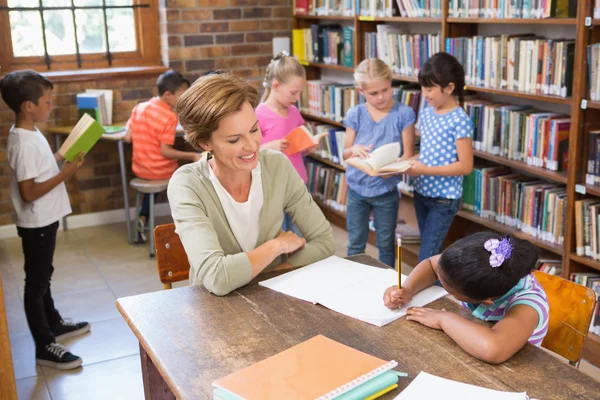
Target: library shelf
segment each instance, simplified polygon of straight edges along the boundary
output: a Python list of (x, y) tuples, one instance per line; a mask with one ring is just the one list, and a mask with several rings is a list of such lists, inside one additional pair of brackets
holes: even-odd
[(343, 128), (344, 126), (342, 122), (340, 122), (326, 118), (321, 117), (306, 113), (303, 112), (301, 113), (304, 119), (307, 119), (313, 121), (320, 122), (326, 124), (337, 126)]
[(588, 109), (592, 109), (599, 110), (600, 108), (600, 102), (597, 101), (587, 100), (587, 107)]
[(396, 22), (400, 23), (405, 22), (428, 23), (442, 23), (442, 18), (415, 17), (359, 17), (360, 22)]
[(448, 23), (465, 24), (516, 24), (539, 25), (577, 25), (577, 18), (547, 18), (543, 19), (529, 18), (449, 18), (446, 19)]
[(307, 154), (307, 157), (321, 163), (340, 171), (345, 172), (346, 168), (330, 160), (313, 153), (314, 154)]
[(589, 194), (600, 197), (600, 186), (598, 186), (586, 184), (585, 186), (586, 190), (586, 194)]
[(571, 253), (569, 257), (573, 261), (583, 264), (598, 271), (600, 271), (600, 262), (589, 257), (585, 256), (580, 256), (575, 253)]
[(523, 92), (516, 91), (504, 89), (500, 89), (481, 87), (477, 86), (467, 85), (466, 89), (469, 91), (501, 95), (514, 97), (545, 102), (561, 104), (566, 104), (570, 105), (573, 99), (569, 97), (563, 97), (552, 95), (540, 95)]
[(354, 21), (357, 17), (353, 16), (331, 15), (295, 15), (296, 18), (300, 20), (327, 20), (332, 21), (336, 20), (341, 21)]
[(333, 70), (345, 72), (354, 72), (354, 68), (335, 64), (318, 63), (308, 62), (307, 62), (302, 64), (305, 65), (305, 66), (319, 68)]
[(555, 182), (566, 184), (568, 179), (566, 173), (554, 171), (539, 167), (535, 167), (522, 162), (495, 155), (490, 154), (486, 152), (474, 149), (473, 152), (476, 157), (488, 160), (498, 164), (513, 168), (519, 171)]

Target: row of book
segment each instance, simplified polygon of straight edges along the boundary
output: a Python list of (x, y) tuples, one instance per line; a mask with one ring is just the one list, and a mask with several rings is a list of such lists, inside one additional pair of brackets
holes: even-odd
[(540, 258), (536, 267), (540, 271), (551, 275), (560, 276), (562, 275), (562, 261), (553, 259), (544, 259)]
[(575, 201), (576, 238), (576, 255), (589, 257), (595, 260), (600, 260), (600, 200), (596, 198), (579, 200)]
[(453, 18), (522, 18), (526, 19), (563, 18), (576, 18), (577, 0), (557, 0), (553, 1), (549, 0), (449, 0), (449, 16)]
[(540, 95), (553, 95), (563, 97), (571, 96), (575, 44), (573, 40), (562, 39), (558, 40), (546, 39), (536, 37), (532, 34), (525, 35), (477, 36), (446, 39), (446, 50), (457, 58), (465, 68), (466, 83), (473, 86), (511, 90)]
[(292, 34), (293, 46), (293, 53), (300, 61), (340, 65), (350, 67), (354, 67), (354, 27), (342, 27), (338, 25), (323, 25), (313, 24), (310, 28), (302, 29), (294, 29)]
[(330, 161), (345, 168), (346, 164), (343, 158), (343, 153), (346, 137), (346, 133), (344, 129), (330, 125), (317, 123), (308, 121), (308, 124), (310, 129), (314, 135), (319, 135), (326, 132), (328, 135), (319, 141), (318, 148), (314, 153), (316, 155), (324, 159), (330, 160)]
[(77, 94), (76, 99), (80, 119), (83, 114), (88, 114), (101, 125), (112, 125), (113, 94), (112, 90), (91, 89), (87, 89), (86, 92)]
[[(576, 283), (589, 288), (593, 290), (596, 294), (598, 300), (600, 301), (600, 274), (596, 273), (580, 273), (572, 273), (569, 278), (572, 281)], [(590, 329), (590, 332), (597, 335), (600, 335), (600, 303), (597, 303), (594, 314), (596, 314), (592, 318)]]
[(440, 18), (441, 16), (442, 5), (441, 0), (295, 0), (295, 15), (338, 16), (354, 16), (356, 15), (370, 17), (410, 17), (415, 18), (419, 17)]
[(419, 71), (426, 60), (440, 51), (441, 41), (439, 34), (407, 34), (391, 25), (377, 25), (377, 32), (369, 32), (365, 33), (364, 42), (364, 53), (366, 58), (379, 58), (389, 65), (394, 73), (410, 76), (418, 76)]
[(566, 190), (564, 186), (548, 183), (537, 179), (512, 172), (504, 167), (485, 167), (477, 166), (470, 175), (465, 176), (463, 183), (463, 189), (462, 208), (484, 218), (492, 220), (517, 229), (536, 238), (555, 244), (562, 245), (564, 238), (566, 211)]
[(316, 200), (341, 213), (345, 213), (346, 209), (347, 192), (348, 188), (344, 172), (324, 165), (320, 163), (307, 158), (306, 163), (308, 175), (307, 189)]
[(600, 101), (600, 74), (598, 74), (600, 67), (600, 43), (596, 43), (587, 47), (587, 58), (588, 76), (589, 94), (589, 98), (593, 101)]
[(596, 186), (600, 185), (600, 130), (594, 130), (589, 132), (588, 141), (588, 152), (587, 161), (586, 180), (586, 184)]
[(535, 110), (529, 106), (520, 106), (494, 103), (484, 100), (465, 100), (464, 107), (474, 125), (473, 145), (475, 149), (510, 159), (523, 162), (529, 165), (546, 168), (555, 171), (566, 171), (568, 167), (568, 149), (570, 125), (570, 117), (563, 115)]
[(305, 89), (301, 95), (300, 102), (300, 110), (305, 113), (313, 115), (318, 117), (325, 118), (340, 122), (344, 119), (348, 110), (357, 103), (356, 88), (352, 82), (332, 82), (325, 80), (307, 80)]

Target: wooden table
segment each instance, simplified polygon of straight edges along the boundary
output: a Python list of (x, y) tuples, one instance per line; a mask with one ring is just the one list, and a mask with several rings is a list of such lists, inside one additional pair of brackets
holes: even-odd
[[(526, 391), (529, 396), (538, 399), (599, 399), (600, 383), (542, 350), (528, 344), (507, 362), (497, 366), (487, 364), (468, 355), (441, 331), (431, 329), (403, 318), (381, 328), (339, 314), (319, 305), (310, 304), (257, 285), (256, 281), (223, 297), (217, 297), (201, 287), (188, 287), (117, 299), (117, 307), (139, 340), (146, 399), (212, 399), (212, 381), (271, 356), (319, 334), (386, 360), (396, 360), (399, 364), (396, 370), (408, 372), (410, 378), (399, 378), (399, 388), (382, 398), (392, 400), (421, 370), (443, 377), (499, 390), (512, 391)], [(451, 299), (443, 298), (431, 304), (431, 307), (469, 314)], [(365, 254), (348, 258), (369, 265), (382, 266), (379, 262)], [(270, 273), (259, 277), (261, 281), (278, 273)]]
[[(124, 129), (122, 132), (114, 133), (106, 133), (101, 136), (101, 140), (117, 143), (119, 155), (120, 172), (122, 184), (122, 189), (124, 202), (125, 220), (127, 225), (128, 241), (130, 245), (133, 241), (128, 192), (127, 188), (126, 163), (124, 152), (124, 146), (126, 133)], [(68, 136), (72, 130), (74, 126), (49, 126), (44, 129), (45, 132), (53, 134), (55, 138), (56, 151), (60, 148), (63, 136)], [(177, 136), (181, 136), (183, 133), (183, 129), (180, 124), (177, 127)], [(67, 230), (67, 222), (66, 217), (63, 217), (63, 229)], [(126, 126), (126, 122), (121, 122), (119, 123), (115, 123), (114, 126)]]

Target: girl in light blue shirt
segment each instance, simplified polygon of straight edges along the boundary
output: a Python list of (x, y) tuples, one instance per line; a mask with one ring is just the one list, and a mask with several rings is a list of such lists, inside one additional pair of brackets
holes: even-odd
[[(389, 67), (380, 59), (367, 59), (360, 63), (354, 74), (358, 91), (364, 96), (366, 103), (354, 106), (348, 112), (344, 122), (346, 129), (346, 141), (343, 155), (344, 159), (355, 157), (367, 158), (370, 151), (388, 143), (399, 142), (401, 146), (398, 156), (403, 159), (412, 157), (414, 150), (414, 131), (415, 113), (410, 107), (398, 103), (393, 99), (391, 86), (392, 73)], [(394, 244), (396, 223), (398, 215), (399, 196), (397, 186), (401, 179), (400, 175), (388, 175), (384, 177), (371, 177), (358, 169), (348, 166), (346, 173), (348, 189), (346, 219), (349, 238), (348, 255), (364, 253), (368, 237), (370, 215), (373, 211), (377, 246), (379, 251), (379, 260), (390, 266), (394, 266), (395, 257)]]

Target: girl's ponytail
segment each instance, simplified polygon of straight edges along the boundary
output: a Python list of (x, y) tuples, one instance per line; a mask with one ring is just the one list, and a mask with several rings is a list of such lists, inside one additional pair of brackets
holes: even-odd
[(306, 80), (306, 73), (303, 66), (298, 61), (296, 58), (292, 57), (286, 52), (282, 51), (275, 56), (269, 63), (266, 69), (265, 76), (263, 80), (263, 86), (265, 90), (261, 99), (261, 102), (266, 101), (270, 95), (273, 81), (276, 80), (281, 83), (285, 83), (289, 79), (294, 76), (298, 76)]

